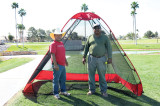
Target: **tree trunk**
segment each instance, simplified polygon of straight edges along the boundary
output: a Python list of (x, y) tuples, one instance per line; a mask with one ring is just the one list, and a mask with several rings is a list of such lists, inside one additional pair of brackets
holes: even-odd
[[(134, 34), (134, 14), (133, 16), (133, 34)], [(133, 43), (135, 43), (135, 40), (134, 35), (133, 36), (133, 41), (134, 39)]]
[(137, 46), (137, 41), (136, 30), (136, 14), (134, 18), (135, 18), (135, 43)]
[(16, 33), (16, 42), (18, 48), (18, 43), (17, 30), (17, 24), (16, 11), (16, 7), (15, 10), (15, 21)]
[[(22, 31), (22, 37), (23, 47), (24, 49), (24, 41), (23, 30)], [(21, 22), (23, 26), (23, 15), (22, 17), (22, 22)]]

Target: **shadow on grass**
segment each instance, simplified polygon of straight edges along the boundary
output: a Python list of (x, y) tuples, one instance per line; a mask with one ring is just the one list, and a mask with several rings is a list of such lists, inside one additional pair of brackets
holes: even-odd
[[(68, 104), (73, 105), (79, 106), (77, 105), (84, 106), (92, 106), (92, 105), (86, 102), (82, 99), (76, 98), (77, 97), (70, 95), (72, 96), (60, 96), (62, 97), (58, 100), (56, 100), (53, 96), (53, 94), (47, 94), (37, 95), (39, 96), (32, 94), (25, 94), (24, 96), (28, 99), (30, 100), (38, 105), (38, 104), (41, 105), (46, 105), (46, 103), (51, 105), (52, 104), (57, 104), (58, 106), (58, 101), (60, 103), (61, 102), (62, 104), (62, 101), (64, 105), (64, 103)], [(42, 101), (38, 100), (41, 96), (43, 96), (43, 100)], [(46, 99), (51, 99), (49, 100)]]
[(138, 97), (138, 96), (131, 92), (132, 91), (127, 90), (123, 90), (112, 87), (109, 87), (107, 88), (113, 91), (118, 93), (123, 94), (126, 96), (130, 97), (134, 99)]
[[(86, 106), (97, 106), (100, 104), (96, 102), (99, 101), (100, 103), (100, 99), (97, 98), (101, 98), (108, 102), (109, 102), (114, 105), (129, 105), (138, 106), (146, 104), (149, 105), (153, 105), (160, 106), (160, 102), (157, 101), (151, 98), (144, 95), (140, 96), (137, 96), (132, 93), (129, 91), (122, 90), (110, 87), (107, 89), (116, 92), (113, 94), (109, 94), (109, 96), (108, 98), (102, 97), (102, 96), (99, 92), (92, 96), (87, 96), (86, 94), (88, 90), (88, 85), (86, 84), (78, 85), (80, 84), (67, 84), (69, 92), (72, 92), (72, 95), (68, 97), (65, 96), (61, 96), (60, 100), (56, 100), (53, 96), (52, 92), (51, 92), (47, 94), (41, 93), (43, 94), (38, 93), (37, 95), (29, 94), (25, 94), (24, 96), (28, 99), (35, 103), (40, 104), (38, 105), (55, 104), (60, 105), (67, 104), (74, 105), (79, 106), (77, 105)], [(118, 95), (122, 94), (123, 95), (119, 96)], [(97, 84), (96, 87), (98, 88)], [(117, 93), (117, 96), (114, 96), (116, 95)], [(126, 98), (127, 96), (128, 98), (128, 99)]]
[(37, 96), (33, 94), (27, 93), (24, 94), (23, 92), (24, 97), (30, 100), (35, 103), (39, 103), (37, 101)]
[[(134, 102), (126, 101), (128, 100), (117, 96), (115, 96), (108, 94), (108, 97), (104, 97), (100, 94), (95, 94), (98, 96), (111, 103), (115, 105), (122, 106), (128, 105), (135, 106), (142, 106), (139, 104)], [(106, 103), (106, 105), (107, 105), (107, 104)]]
[(77, 98), (73, 96), (66, 97), (68, 98), (68, 99), (61, 97), (61, 99), (60, 100), (67, 103), (71, 105), (78, 106), (78, 105), (81, 106), (92, 106), (92, 105), (81, 99)]
[[(121, 94), (125, 94), (124, 95), (132, 98), (143, 103), (145, 103), (149, 105), (153, 105), (160, 106), (160, 102), (157, 101), (151, 98), (146, 96), (143, 94), (140, 96), (138, 96), (129, 91), (125, 91), (118, 89), (110, 87), (109, 88), (109, 89)], [(112, 97), (115, 98), (117, 97), (113, 97), (111, 94), (109, 97), (110, 98), (112, 98)], [(121, 101), (121, 100), (120, 99), (120, 101)], [(137, 103), (137, 105), (138, 105), (138, 104)], [(110, 97), (110, 96), (111, 96), (111, 97)]]
[(137, 99), (140, 101), (144, 103), (145, 103), (156, 106), (160, 106), (160, 102), (157, 101), (144, 95), (143, 95), (139, 98), (141, 99)]

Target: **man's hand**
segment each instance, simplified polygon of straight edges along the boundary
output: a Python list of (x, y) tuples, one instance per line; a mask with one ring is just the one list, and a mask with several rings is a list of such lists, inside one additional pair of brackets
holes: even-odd
[(68, 66), (68, 62), (66, 58), (65, 57), (65, 62), (66, 64), (64, 65)]
[(68, 61), (66, 61), (66, 66), (68, 66)]
[(84, 57), (82, 60), (83, 64), (85, 64), (86, 60)]
[(112, 62), (112, 58), (109, 58), (107, 62), (109, 64), (113, 63)]
[(54, 69), (57, 71), (59, 71), (59, 66), (58, 65), (54, 65)]

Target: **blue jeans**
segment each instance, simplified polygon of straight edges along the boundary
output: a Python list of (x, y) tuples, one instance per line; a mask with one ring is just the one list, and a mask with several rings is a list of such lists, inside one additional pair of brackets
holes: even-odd
[(105, 61), (106, 63), (106, 57), (104, 56), (100, 58), (93, 57), (92, 55), (89, 55), (88, 60), (88, 67), (89, 81), (89, 89), (91, 92), (95, 92), (95, 73), (97, 69), (99, 77), (99, 82), (101, 93), (105, 93), (107, 90), (107, 84), (105, 76), (106, 72), (106, 66)]
[(58, 90), (59, 92), (59, 87), (60, 85), (61, 92), (65, 92), (66, 90), (66, 84), (65, 86), (66, 78), (66, 71), (65, 66), (59, 65), (58, 63), (59, 69), (59, 71), (57, 71), (53, 69), (53, 78), (54, 76), (53, 81), (53, 87), (54, 95), (59, 94), (59, 93)]

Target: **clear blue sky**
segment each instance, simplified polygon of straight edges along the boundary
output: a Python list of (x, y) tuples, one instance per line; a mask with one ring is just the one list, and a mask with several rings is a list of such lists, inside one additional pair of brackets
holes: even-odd
[[(131, 14), (130, 16), (131, 10), (131, 6), (130, 4), (135, 0), (1, 0), (0, 3), (1, 4), (0, 9), (0, 36), (4, 36), (8, 35), (9, 31), (12, 35), (15, 35), (15, 22), (14, 11), (11, 7), (12, 2), (16, 2), (19, 4), (19, 8), (16, 10), (20, 10), (21, 8), (25, 9), (27, 14), (24, 18), (24, 24), (26, 28), (24, 35), (27, 35), (27, 32), (28, 28), (32, 26), (36, 28), (36, 29), (41, 28), (45, 30), (50, 30), (56, 28), (57, 26), (61, 27), (67, 22), (70, 17), (77, 13), (81, 11), (81, 6), (83, 3), (87, 3), (89, 10), (87, 11), (91, 12), (93, 11), (103, 19), (104, 19), (111, 29), (116, 36), (123, 35), (125, 35), (133, 30), (133, 20)], [(154, 32), (156, 31), (160, 34), (160, 0), (136, 0), (137, 3), (138, 1), (139, 7), (137, 10), (136, 21), (137, 19), (137, 28), (139, 31), (139, 36), (143, 36), (146, 31), (150, 30)], [(18, 23), (21, 23), (21, 19), (18, 13), (17, 15), (17, 19)]]

